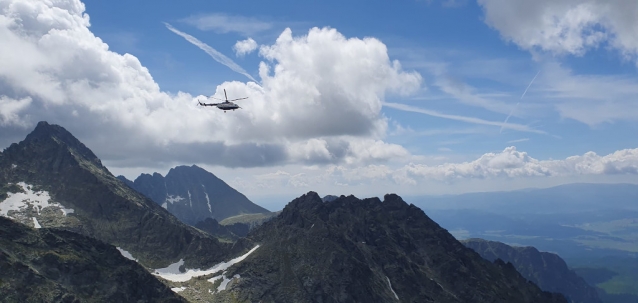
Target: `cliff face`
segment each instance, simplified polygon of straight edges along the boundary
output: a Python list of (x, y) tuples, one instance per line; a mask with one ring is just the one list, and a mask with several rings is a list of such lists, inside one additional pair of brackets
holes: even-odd
[(522, 276), (536, 284), (543, 290), (560, 293), (566, 296), (569, 301), (575, 303), (602, 303), (595, 288), (587, 284), (584, 279), (580, 277), (573, 271), (568, 268), (564, 260), (555, 254), (544, 252), (539, 252), (535, 247), (514, 247), (498, 242), (479, 239), (470, 239), (461, 242), (466, 246), (474, 250), (484, 258), (491, 261), (498, 259), (512, 263)]
[(251, 231), (248, 238), (261, 246), (244, 261), (230, 268), (225, 276), (240, 276), (215, 298), (218, 303), (233, 298), (243, 302), (391, 302), (566, 302), (562, 296), (541, 291), (537, 286), (526, 281), (511, 264), (500, 261), (491, 263), (464, 246), (416, 207), (408, 204), (396, 195), (386, 195), (383, 202), (376, 198), (360, 200), (352, 196), (338, 198), (326, 203), (313, 191), (288, 203), (280, 215)]
[(182, 298), (174, 293), (137, 263), (127, 259), (114, 247), (94, 239), (67, 231), (51, 229), (33, 229), (7, 218), (0, 217), (0, 290), (2, 302), (181, 302), (187, 302)]

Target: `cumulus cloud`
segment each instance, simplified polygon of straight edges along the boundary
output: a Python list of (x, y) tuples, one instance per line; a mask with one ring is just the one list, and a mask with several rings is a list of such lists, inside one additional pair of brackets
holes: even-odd
[(396, 180), (410, 184), (416, 184), (418, 180), (428, 180), (451, 181), (462, 179), (476, 179), (506, 177), (512, 178), (587, 175), (620, 174), (638, 174), (638, 149), (631, 149), (621, 150), (605, 156), (600, 156), (593, 152), (588, 152), (581, 156), (574, 156), (561, 160), (539, 160), (531, 157), (525, 152), (519, 151), (513, 146), (505, 149), (499, 153), (486, 153), (474, 161), (458, 163), (449, 163), (433, 166), (412, 163), (400, 169), (395, 172)]
[(274, 26), (271, 22), (263, 21), (255, 18), (219, 13), (211, 14), (194, 16), (181, 20), (187, 23), (195, 26), (201, 30), (211, 30), (220, 33), (236, 32), (248, 36), (270, 29)]
[(28, 107), (31, 102), (31, 98), (27, 97), (19, 100), (15, 100), (4, 96), (0, 96), (0, 126), (10, 126), (8, 125), (26, 126), (26, 121), (20, 117), (19, 113)]
[(626, 58), (636, 59), (638, 55), (638, 37), (635, 33), (638, 26), (638, 7), (635, 0), (539, 0), (535, 1), (519, 0), (477, 0), (485, 12), (485, 22), (490, 26), (499, 31), (504, 39), (515, 43), (522, 48), (531, 50), (538, 49), (558, 54), (566, 54), (582, 55), (589, 49), (601, 46), (605, 41), (608, 46), (617, 50)]
[(398, 61), (390, 61), (386, 46), (375, 38), (347, 38), (334, 29), (313, 28), (303, 35), (293, 36), (289, 29), (285, 30), (273, 45), (262, 46), (259, 53), (264, 60), (259, 67), (262, 86), (252, 82), (226, 82), (217, 87), (216, 96), (222, 96), (225, 88), (229, 97), (250, 97), (241, 101), (242, 109), (228, 114), (216, 109), (197, 107), (196, 96), (185, 93), (170, 94), (162, 91), (149, 72), (134, 55), (115, 53), (89, 30), (89, 16), (84, 13), (85, 7), (79, 0), (40, 1), (32, 0), (0, 1), (0, 42), (0, 86), (2, 93), (2, 126), (13, 127), (21, 123), (31, 126), (41, 120), (62, 125), (77, 136), (107, 162), (129, 166), (136, 161), (149, 161), (138, 167), (163, 162), (197, 162), (234, 167), (271, 165), (298, 161), (304, 163), (347, 162), (354, 156), (374, 162), (408, 153), (399, 146), (383, 142), (388, 122), (381, 112), (381, 105), (387, 94), (408, 94), (420, 89), (421, 76), (417, 73), (404, 71)]
[(233, 48), (235, 50), (236, 56), (241, 57), (247, 54), (251, 53), (256, 50), (258, 46), (256, 42), (256, 41), (251, 38), (248, 38), (248, 39), (237, 41)]

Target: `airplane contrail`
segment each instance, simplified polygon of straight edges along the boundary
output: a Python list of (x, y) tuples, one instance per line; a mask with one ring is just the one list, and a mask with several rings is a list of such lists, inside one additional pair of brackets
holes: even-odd
[(189, 42), (198, 47), (204, 51), (208, 54), (215, 60), (220, 63), (228, 67), (232, 70), (236, 72), (244, 75), (254, 82), (260, 83), (256, 80), (241, 67), (232, 60), (213, 48), (194, 37), (190, 35), (180, 31), (176, 29), (168, 23), (164, 23), (167, 28), (171, 31), (187, 40)]
[(502, 125), (500, 130), (499, 133), (502, 133), (502, 131), (507, 123), (509, 119), (513, 113), (517, 108), (520, 103), (520, 102), (534, 81), (540, 72), (540, 69), (531, 81), (525, 90), (517, 103), (514, 108), (514, 109), (511, 110), (509, 114), (506, 118)]

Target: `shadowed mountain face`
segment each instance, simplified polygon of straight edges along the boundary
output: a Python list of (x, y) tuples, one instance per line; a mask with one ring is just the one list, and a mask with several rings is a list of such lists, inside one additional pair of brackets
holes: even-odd
[(490, 261), (500, 259), (506, 262), (511, 262), (524, 278), (536, 283), (542, 290), (561, 293), (567, 297), (570, 302), (577, 303), (598, 303), (602, 302), (598, 297), (596, 289), (586, 283), (584, 279), (580, 277), (573, 271), (568, 268), (565, 262), (558, 255), (545, 252), (539, 252), (535, 247), (514, 247), (498, 242), (479, 239), (469, 239), (461, 242), (478, 253), (484, 258)]
[(57, 227), (77, 232), (120, 247), (128, 251), (144, 265), (153, 268), (163, 267), (184, 258), (187, 267), (202, 266), (219, 262), (230, 247), (205, 233), (182, 223), (160, 206), (127, 186), (111, 174), (88, 148), (62, 127), (40, 122), (24, 141), (10, 146), (0, 155), (0, 210), (5, 215), (32, 226), (37, 222), (44, 227)]
[(288, 203), (280, 215), (252, 230), (248, 237), (261, 246), (245, 260), (228, 270), (227, 276), (239, 275), (242, 279), (226, 287), (229, 291), (216, 296), (216, 303), (235, 297), (240, 302), (478, 302), (567, 302), (562, 295), (544, 292), (521, 276), (511, 264), (498, 261), (491, 263), (464, 246), (416, 207), (407, 204), (397, 195), (386, 195), (383, 202), (376, 198), (360, 200), (352, 196), (343, 196), (326, 203), (313, 191)]
[(34, 229), (0, 216), (0, 290), (2, 302), (175, 302), (186, 302), (135, 262), (124, 258), (115, 247), (91, 238), (67, 231), (51, 229)]
[(247, 198), (211, 173), (199, 167), (194, 166), (179, 166), (171, 169), (165, 177), (158, 173), (141, 175), (132, 182), (122, 176), (118, 177), (139, 192), (150, 198), (173, 214), (183, 222), (193, 225), (208, 218), (213, 218), (219, 221), (236, 215), (258, 213), (269, 213), (269, 211), (253, 203)]

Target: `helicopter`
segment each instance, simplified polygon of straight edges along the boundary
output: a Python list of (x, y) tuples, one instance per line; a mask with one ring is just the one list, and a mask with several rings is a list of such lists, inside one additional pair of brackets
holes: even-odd
[(224, 90), (225, 100), (219, 99), (211, 96), (210, 98), (222, 101), (224, 101), (225, 102), (217, 103), (203, 103), (198, 100), (199, 105), (202, 106), (214, 106), (224, 111), (225, 114), (227, 110), (233, 110), (241, 108), (236, 104), (231, 101), (236, 101), (246, 99), (249, 97), (240, 98), (236, 99), (228, 100), (225, 88)]

